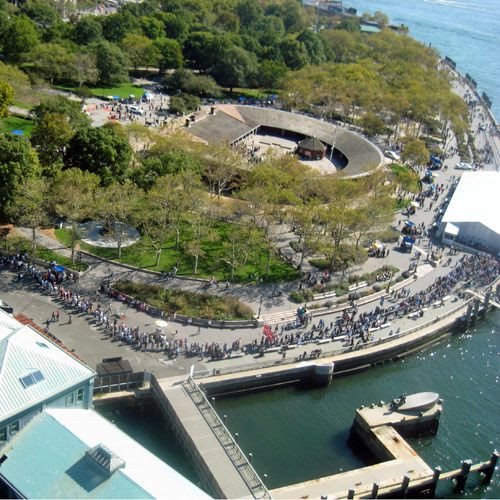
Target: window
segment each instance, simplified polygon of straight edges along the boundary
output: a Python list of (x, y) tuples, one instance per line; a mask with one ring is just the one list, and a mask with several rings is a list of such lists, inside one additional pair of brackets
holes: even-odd
[(19, 430), (19, 421), (14, 421), (16, 422), (11, 423), (9, 428), (9, 432), (11, 436), (15, 435)]
[(32, 372), (27, 375), (20, 378), (20, 381), (25, 389), (40, 382), (44, 380), (44, 377), (41, 371), (37, 370)]
[(7, 427), (3, 427), (1, 428), (0, 429), (0, 443), (3, 442), (5, 442), (7, 439)]
[(74, 401), (74, 394), (72, 393), (70, 394), (68, 394), (65, 398), (65, 406), (69, 406), (73, 405)]
[(77, 391), (77, 395), (76, 398), (78, 402), (82, 402), (84, 398), (84, 390), (83, 388), (79, 388)]

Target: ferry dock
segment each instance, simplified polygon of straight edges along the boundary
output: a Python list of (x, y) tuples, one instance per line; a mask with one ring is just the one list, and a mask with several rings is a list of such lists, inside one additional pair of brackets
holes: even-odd
[(153, 397), (176, 435), (178, 440), (191, 458), (204, 487), (217, 498), (271, 498), (269, 492), (251, 464), (251, 455), (247, 457), (237, 443), (237, 434), (233, 437), (200, 388), (190, 377), (182, 383), (174, 383), (169, 379), (156, 380), (153, 376), (151, 388)]

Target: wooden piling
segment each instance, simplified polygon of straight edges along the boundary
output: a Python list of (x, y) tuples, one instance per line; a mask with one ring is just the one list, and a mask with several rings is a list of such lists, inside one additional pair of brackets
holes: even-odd
[(354, 499), (354, 493), (355, 495), (354, 489), (349, 489), (347, 495), (347, 499), (350, 500)]
[(410, 479), (410, 477), (406, 475), (402, 477), (404, 478), (403, 479), (401, 485), (401, 496), (402, 498), (406, 498), (407, 496)]
[(441, 467), (438, 466), (434, 468), (434, 470), (432, 480), (432, 484), (429, 490), (429, 494), (431, 498), (434, 498), (438, 483), (440, 475), (441, 475), (442, 471)]
[(484, 481), (487, 485), (488, 484), (490, 483), (497, 464), (499, 456), (499, 453), (496, 449), (492, 454), (490, 460), (488, 468), (485, 470), (484, 475)]
[(373, 483), (373, 484), (371, 492), (371, 498), (373, 499), (377, 499), (378, 495), (379, 485), (378, 483)]
[(472, 461), (470, 460), (465, 460), (461, 462), (461, 468), (460, 473), (456, 478), (455, 492), (456, 491), (463, 491), (465, 487), (469, 472), (472, 465)]

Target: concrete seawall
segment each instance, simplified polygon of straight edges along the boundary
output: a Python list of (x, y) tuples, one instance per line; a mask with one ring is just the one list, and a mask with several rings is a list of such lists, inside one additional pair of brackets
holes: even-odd
[(442, 318), (437, 317), (426, 325), (413, 332), (389, 339), (374, 342), (373, 345), (360, 349), (324, 357), (314, 361), (304, 361), (283, 365), (278, 362), (272, 366), (218, 375), (199, 377), (197, 381), (209, 395), (224, 394), (240, 392), (300, 381), (310, 377), (312, 365), (334, 365), (333, 377), (348, 374), (361, 369), (368, 368), (389, 360), (399, 359), (438, 341), (444, 336), (451, 334), (465, 324), (465, 315), (473, 299), (469, 299), (450, 314)]

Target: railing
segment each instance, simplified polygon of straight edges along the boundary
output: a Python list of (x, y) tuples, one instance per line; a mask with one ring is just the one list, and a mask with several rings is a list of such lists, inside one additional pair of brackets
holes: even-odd
[[(417, 325), (397, 334), (381, 338), (375, 341), (363, 344), (356, 348), (352, 346), (322, 352), (318, 359), (351, 352), (359, 351), (373, 346), (383, 344), (401, 338), (414, 332), (425, 328), (449, 316), (466, 307), (473, 299), (468, 299), (445, 313), (434, 318), (424, 323)], [(237, 367), (219, 368), (212, 370), (212, 376), (233, 373), (237, 373), (264, 368), (268, 368), (274, 366), (282, 366), (296, 363), (299, 360), (295, 358), (290, 358), (285, 360), (273, 360), (260, 363), (248, 363)], [(204, 378), (208, 376), (203, 373), (195, 373), (194, 378)], [(315, 340), (308, 343), (315, 343)]]
[(94, 394), (117, 392), (127, 390), (135, 389), (143, 385), (145, 378), (145, 371), (140, 372), (136, 372), (123, 374), (113, 375), (96, 376), (94, 380)]
[(251, 492), (254, 498), (271, 498), (271, 495), (253, 467), (231, 434), (207, 399), (204, 393), (194, 381), (190, 376), (182, 385), (203, 416), (205, 420), (225, 451), (238, 472)]

